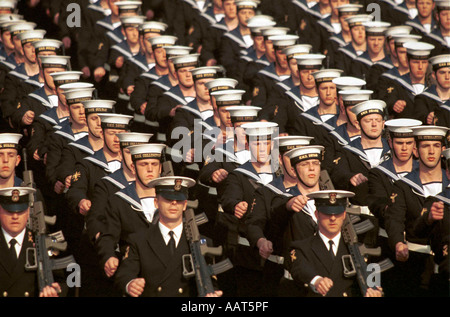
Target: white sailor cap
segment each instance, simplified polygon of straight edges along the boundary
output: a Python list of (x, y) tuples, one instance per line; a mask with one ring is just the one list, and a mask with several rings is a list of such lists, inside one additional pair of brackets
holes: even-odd
[(437, 10), (437, 11), (444, 10), (450, 10), (450, 4), (448, 0), (434, 0), (435, 6)]
[(96, 89), (92, 87), (88, 88), (73, 89), (64, 91), (64, 95), (69, 106), (74, 104), (81, 103), (84, 101), (93, 99), (93, 91)]
[(63, 71), (61, 72), (55, 72), (50, 74), (50, 75), (53, 79), (54, 84), (58, 87), (65, 84), (73, 83), (78, 82), (80, 78), (83, 73), (80, 71)]
[(0, 149), (2, 149), (9, 148), (18, 149), (19, 145), (19, 142), (22, 137), (22, 134), (14, 133), (0, 133)]
[[(141, 142), (141, 144), (131, 145), (128, 148), (132, 157), (133, 162), (134, 161), (142, 159), (156, 159), (161, 160), (163, 154), (163, 150), (166, 148), (166, 144), (156, 143), (147, 143), (149, 138), (148, 138), (146, 142)], [(140, 140), (143, 140), (142, 136)]]
[(395, 137), (402, 138), (413, 137), (413, 130), (410, 128), (415, 126), (419, 126), (423, 123), (422, 122), (418, 120), (405, 118), (399, 118), (397, 119), (392, 119), (388, 120), (385, 122), (385, 126), (388, 131), (391, 138), (397, 138)]
[(384, 114), (384, 110), (386, 107), (386, 103), (382, 100), (373, 99), (371, 100), (364, 101), (355, 105), (351, 110), (357, 117), (358, 120), (367, 115), (374, 114), (379, 114), (383, 116)]
[(276, 24), (273, 17), (266, 15), (255, 15), (255, 16), (251, 18), (247, 21), (247, 25), (250, 29), (253, 34), (261, 34), (262, 36), (262, 28), (265, 28), (275, 26)]
[(103, 113), (113, 113), (114, 106), (116, 103), (116, 101), (112, 100), (94, 99), (90, 99), (92, 100), (87, 100), (80, 102), (83, 104), (85, 111), (85, 115), (87, 116), (91, 114), (98, 113), (96, 114)]
[(191, 70), (189, 71), (191, 72), (194, 79), (194, 80), (205, 79), (213, 79), (217, 78), (217, 74), (220, 68), (216, 66), (201, 66), (203, 67), (198, 67)]
[(412, 32), (412, 27), (408, 25), (397, 25), (395, 26), (391, 26), (385, 31), (385, 35), (387, 38), (391, 38), (395, 35), (401, 35), (410, 34), (411, 30)]
[(351, 28), (355, 26), (364, 26), (364, 23), (371, 21), (373, 18), (373, 16), (365, 14), (359, 14), (351, 16), (350, 16), (345, 19), (349, 26)]
[(211, 95), (215, 97), (217, 107), (230, 106), (236, 106), (241, 104), (243, 95), (244, 95), (246, 91), (245, 90), (235, 89), (228, 89), (226, 90), (219, 90), (212, 92), (211, 91)]
[(117, 136), (119, 140), (120, 144), (121, 147), (124, 148), (142, 144), (148, 144), (149, 141), (153, 134), (146, 133), (132, 132), (124, 132), (122, 133), (118, 133)]
[(408, 42), (418, 42), (421, 38), (421, 36), (420, 35), (412, 34), (396, 34), (392, 35), (392, 37), (394, 40), (394, 45), (397, 47), (403, 47), (404, 44)]
[(236, 3), (237, 10), (247, 9), (251, 9), (255, 10), (258, 6), (260, 3), (260, 1), (258, 0), (235, 0), (235, 5)]
[(39, 54), (41, 52), (48, 51), (55, 52), (61, 48), (63, 44), (62, 41), (54, 39), (43, 39), (32, 42), (34, 47), (35, 47), (36, 54)]
[(323, 65), (323, 61), (326, 57), (325, 55), (321, 54), (302, 54), (304, 55), (299, 55), (295, 57), (297, 61), (298, 68), (301, 69), (321, 69)]
[(424, 42), (407, 42), (402, 45), (407, 49), (407, 54), (410, 59), (428, 60), (430, 56), (431, 52), (435, 47), (434, 45)]
[(53, 55), (43, 56), (39, 56), (42, 68), (67, 68), (68, 65), (71, 58), (70, 56)]
[(100, 113), (98, 115), (100, 116), (101, 120), (101, 124), (103, 129), (116, 129), (129, 130), (129, 126), (130, 122), (133, 118), (133, 116), (113, 113), (104, 114)]
[(175, 67), (177, 70), (181, 68), (188, 67), (197, 67), (199, 63), (199, 54), (188, 54), (190, 55), (172, 56), (169, 58), (173, 63)]
[(27, 43), (28, 43), (43, 39), (46, 33), (46, 31), (45, 30), (35, 29), (33, 30), (29, 30), (21, 33), (17, 35), (22, 44), (23, 45)]
[(64, 93), (68, 91), (75, 90), (91, 88), (95, 87), (94, 86), (94, 84), (86, 82), (74, 82), (70, 83), (64, 84), (59, 87)]
[(284, 155), (289, 158), (292, 166), (294, 166), (298, 163), (306, 160), (317, 159), (321, 161), (322, 161), (323, 157), (324, 147), (320, 145), (306, 145), (304, 146), (300, 146), (288, 151)]
[(349, 205), (349, 199), (355, 196), (355, 193), (349, 191), (339, 190), (322, 190), (307, 194), (307, 198), (314, 200), (316, 210), (324, 214), (331, 215), (335, 215), (342, 214), (346, 210)]
[(188, 199), (189, 195), (189, 188), (193, 187), (197, 182), (193, 179), (188, 177), (178, 176), (168, 176), (156, 178), (150, 181), (146, 187), (155, 188), (156, 195), (160, 195), (164, 198), (168, 200), (172, 200), (183, 201)]
[(9, 212), (13, 213), (25, 211), (30, 205), (31, 201), (31, 194), (33, 194), (37, 191), (31, 187), (22, 187), (11, 187), (0, 189), (0, 203), (1, 207)]
[(137, 13), (142, 3), (141, 1), (118, 1), (114, 3), (119, 9), (119, 14), (128, 13)]
[(356, 77), (348, 76), (344, 76), (333, 79), (333, 83), (335, 83), (338, 90), (350, 90), (361, 89), (367, 83), (364, 80)]
[(152, 44), (152, 48), (156, 48), (170, 46), (175, 44), (178, 39), (177, 37), (169, 35), (162, 35), (160, 36), (152, 37), (147, 40)]
[(226, 109), (229, 112), (231, 120), (233, 124), (239, 122), (245, 123), (250, 122), (254, 122), (258, 120), (258, 112), (262, 109), (261, 107), (246, 105), (239, 105), (237, 106), (231, 106)]
[(345, 4), (340, 6), (337, 8), (338, 10), (339, 15), (345, 15), (343, 14), (350, 15), (355, 15), (359, 13), (362, 9), (364, 7), (360, 4), (352, 4), (348, 3), (350, 4)]
[(434, 71), (435, 71), (438, 69), (446, 67), (450, 67), (450, 54), (440, 54), (442, 55), (437, 55), (430, 58), (429, 61), (432, 66)]
[(8, 9), (12, 11), (16, 8), (17, 4), (17, 1), (15, 0), (1, 0), (0, 3), (0, 10), (8, 10)]
[(160, 34), (164, 32), (165, 32), (168, 27), (169, 26), (165, 23), (156, 21), (144, 21), (140, 26), (139, 28), (141, 33), (143, 34), (150, 33), (156, 33)]
[(290, 29), (286, 27), (282, 27), (274, 26), (272, 27), (267, 27), (261, 28), (261, 32), (263, 36), (267, 41), (268, 37), (276, 35), (284, 35), (288, 33)]
[(337, 69), (322, 69), (312, 73), (313, 76), (317, 85), (318, 84), (325, 82), (333, 82), (333, 80), (340, 77), (343, 72), (343, 70)]
[(273, 35), (268, 37), (268, 40), (272, 41), (273, 45), (275, 49), (281, 50), (287, 47), (294, 45), (299, 38), (299, 36), (290, 34), (285, 34), (283, 35)]
[(352, 89), (348, 89), (344, 90), (341, 90), (339, 93), (342, 99), (343, 103), (345, 107), (349, 106), (353, 106), (364, 101), (370, 100), (371, 96), (374, 92), (372, 90)]
[(16, 23), (20, 21), (23, 21), (23, 17), (22, 15), (16, 14), (10, 13), (12, 14), (1, 14), (0, 17), (0, 29), (2, 32), (5, 31), (9, 31), (8, 26), (11, 23)]
[(241, 128), (243, 128), (247, 136), (253, 138), (257, 137), (255, 138), (261, 137), (267, 140), (271, 139), (272, 135), (273, 135), (277, 132), (278, 128), (278, 124), (274, 122), (264, 122), (260, 121), (258, 122), (252, 122), (241, 125)]
[(223, 78), (218, 78), (208, 82), (205, 85), (212, 95), (213, 92), (231, 89), (233, 89), (238, 85), (238, 81), (236, 80), (237, 79), (221, 77)]
[(369, 21), (363, 23), (366, 32), (366, 36), (385, 36), (385, 33), (391, 25), (390, 23), (381, 21)]
[(146, 17), (137, 15), (138, 16), (126, 16), (120, 17), (120, 19), (122, 27), (126, 28), (129, 27), (140, 28), (140, 27), (146, 19)]
[(286, 55), (287, 59), (289, 60), (296, 57), (297, 56), (307, 54), (309, 54), (312, 48), (312, 45), (308, 44), (295, 44), (288, 47), (284, 48), (282, 53)]
[(177, 45), (174, 45), (170, 46), (166, 46), (165, 49), (166, 53), (166, 57), (170, 60), (170, 57), (186, 55), (189, 55), (193, 48), (193, 47)]
[(280, 136), (273, 139), (277, 142), (279, 151), (282, 154), (299, 147), (306, 146), (310, 145), (311, 140), (315, 138), (308, 136), (286, 135), (288, 136)]
[(0, 27), (2, 32), (9, 32), (10, 30), (10, 26), (15, 23), (20, 23), (24, 21), (23, 19), (19, 19), (7, 20), (5, 19), (0, 21)]
[(16, 21), (18, 22), (11, 23), (8, 27), (9, 31), (10, 31), (12, 36), (17, 35), (20, 33), (31, 30), (34, 30), (37, 25), (37, 24), (33, 22), (21, 21)]
[(417, 141), (439, 141), (444, 142), (447, 134), (450, 129), (446, 127), (440, 126), (424, 125), (420, 125), (422, 126), (415, 126), (410, 128), (413, 130), (413, 134)]

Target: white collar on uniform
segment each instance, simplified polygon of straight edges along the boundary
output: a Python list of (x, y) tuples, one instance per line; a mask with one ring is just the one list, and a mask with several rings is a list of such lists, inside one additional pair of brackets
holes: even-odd
[(166, 244), (168, 244), (170, 237), (169, 232), (172, 231), (174, 232), (174, 237), (176, 245), (177, 246), (181, 237), (182, 232), (183, 228), (183, 223), (181, 223), (176, 227), (172, 229), (170, 229), (164, 225), (160, 222), (158, 222), (158, 226)]
[(9, 249), (10, 245), (10, 243), (9, 245), (10, 240), (14, 238), (17, 242), (15, 246), (17, 255), (19, 255), (23, 242), (25, 236), (26, 228), (23, 229), (21, 233), (14, 237), (9, 234), (2, 228), (2, 231), (6, 242)]
[[(338, 249), (341, 235), (340, 231), (333, 239), (331, 239), (333, 242), (335, 247), (334, 252), (336, 254)], [(331, 240), (328, 238), (319, 231), (319, 235), (320, 237), (323, 241), (327, 249), (329, 250), (329, 242), (327, 241)]]

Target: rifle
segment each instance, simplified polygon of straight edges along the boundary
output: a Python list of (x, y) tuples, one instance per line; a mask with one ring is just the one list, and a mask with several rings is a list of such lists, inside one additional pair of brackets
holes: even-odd
[(227, 259), (212, 265), (207, 264), (204, 256), (207, 254), (218, 256), (222, 255), (222, 247), (208, 247), (205, 241), (200, 238), (200, 234), (197, 225), (202, 224), (208, 221), (207, 217), (203, 212), (195, 217), (193, 208), (189, 207), (185, 212), (185, 223), (186, 233), (190, 247), (191, 253), (183, 255), (182, 259), (183, 265), (183, 273), (184, 277), (189, 278), (195, 276), (198, 293), (199, 296), (203, 297), (215, 291), (212, 281), (212, 276), (225, 272), (233, 267), (231, 260)]
[[(51, 217), (45, 216), (43, 202), (37, 200), (35, 193), (30, 193), (30, 212), (29, 225), (34, 234), (34, 247), (26, 248), (26, 260), (25, 269), (28, 271), (37, 270), (38, 287), (41, 292), (46, 286), (50, 286), (54, 282), (53, 271), (66, 268), (71, 263), (76, 263), (72, 255), (57, 259), (50, 259), (51, 256), (59, 254), (59, 252), (67, 250), (67, 244), (61, 231), (51, 234), (47, 234), (46, 224), (53, 225), (56, 220), (56, 216)], [(23, 155), (25, 169), (23, 173), (24, 182), (21, 185), (35, 188), (33, 172), (27, 168), (27, 157), (25, 149)]]
[(170, 176), (174, 176), (175, 174), (173, 168), (172, 161), (168, 160), (167, 161), (166, 150), (165, 148), (162, 152), (162, 170), (161, 177)]
[[(365, 295), (369, 287), (367, 283), (369, 276), (365, 256), (369, 255), (376, 256), (381, 256), (381, 247), (373, 248), (367, 248), (365, 245), (358, 242), (358, 235), (372, 230), (374, 226), (371, 221), (367, 219), (361, 222), (359, 216), (356, 214), (347, 213), (342, 230), (343, 238), (351, 254), (342, 256), (342, 261), (344, 269), (344, 276), (348, 277), (352, 277), (356, 276), (359, 286), (363, 296)], [(380, 273), (386, 271), (394, 266), (392, 262), (388, 258), (378, 263), (380, 269)]]

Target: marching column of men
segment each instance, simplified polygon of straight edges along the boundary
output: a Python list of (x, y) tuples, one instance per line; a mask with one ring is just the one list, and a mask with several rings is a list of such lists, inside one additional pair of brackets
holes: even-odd
[[(211, 246), (222, 246), (222, 253), (205, 257), (207, 264), (228, 258), (234, 267), (211, 277), (214, 288), (206, 296), (243, 297), (375, 296), (399, 297), (418, 296), (449, 296), (449, 220), (450, 132), (450, 4), (448, 0), (382, 1), (226, 0), (178, 0), (150, 1), (106, 0), (79, 1), (81, 25), (69, 26), (68, 1), (0, 1), (0, 296), (158, 297), (196, 296), (200, 291), (194, 277), (184, 274), (185, 255), (191, 252), (185, 212), (193, 205), (199, 222), (204, 214), (209, 222), (198, 227), (203, 241)], [(38, 286), (37, 273), (27, 269), (27, 249), (36, 247), (34, 227), (36, 199), (43, 202), (45, 216), (57, 218), (47, 225), (48, 234), (59, 231), (68, 247), (50, 257), (72, 256), (81, 269), (81, 283), (76, 288), (67, 290), (66, 272), (54, 271), (56, 282)], [(371, 223), (371, 229), (358, 237), (358, 244), (382, 249), (379, 255), (363, 255), (366, 262), (388, 259), (394, 266), (380, 273), (382, 285), (360, 292), (356, 278), (345, 274), (342, 258), (350, 253), (341, 232), (353, 210), (359, 210), (358, 217)], [(378, 4), (379, 15), (371, 13), (369, 5)]]

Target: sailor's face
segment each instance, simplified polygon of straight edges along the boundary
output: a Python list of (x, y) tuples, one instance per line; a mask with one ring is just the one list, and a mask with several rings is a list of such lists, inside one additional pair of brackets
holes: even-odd
[(312, 187), (316, 186), (319, 180), (320, 175), (320, 171), (321, 165), (320, 160), (316, 159), (311, 159), (309, 160), (305, 160), (300, 162), (296, 164), (296, 168), (298, 176), (299, 177), (301, 182), (308, 187)]
[(29, 213), (29, 208), (21, 212), (10, 212), (6, 210), (0, 206), (0, 222), (3, 229), (9, 234), (14, 237), (21, 233), (26, 226), (28, 221)]
[(18, 154), (16, 149), (1, 149), (0, 152), (0, 179), (8, 179), (14, 174), (15, 168), (19, 165), (20, 161), (20, 157)]
[(420, 160), (425, 166), (429, 168), (433, 168), (440, 164), (440, 160), (442, 151), (442, 145), (440, 141), (420, 141), (417, 148), (418, 150), (418, 155), (420, 159)]

